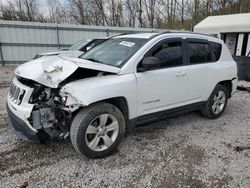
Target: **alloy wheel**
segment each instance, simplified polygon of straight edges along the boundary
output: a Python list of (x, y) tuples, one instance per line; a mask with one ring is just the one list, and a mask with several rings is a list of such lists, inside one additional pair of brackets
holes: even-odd
[(219, 114), (224, 108), (226, 100), (226, 94), (221, 90), (219, 91), (215, 94), (213, 99), (212, 110), (214, 114)]
[(109, 114), (102, 114), (93, 119), (88, 126), (86, 131), (85, 138), (86, 143), (89, 148), (94, 151), (101, 151), (105, 150), (111, 146), (115, 141), (117, 138), (119, 131), (119, 125), (117, 120), (113, 115)]

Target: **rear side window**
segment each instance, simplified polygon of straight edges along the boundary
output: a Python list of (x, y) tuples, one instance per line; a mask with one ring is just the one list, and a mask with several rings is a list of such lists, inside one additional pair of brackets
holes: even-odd
[(215, 62), (219, 60), (221, 55), (221, 51), (222, 47), (221, 44), (214, 42), (188, 42), (187, 44), (189, 57), (190, 59), (190, 64), (197, 64), (206, 63)]
[(188, 49), (190, 60), (190, 64), (198, 64), (202, 63), (211, 62), (212, 60), (211, 58), (209, 45), (208, 43), (194, 42), (188, 42)]
[(213, 62), (217, 61), (219, 60), (221, 55), (222, 45), (218, 43), (212, 42), (210, 44), (211, 54), (211, 58)]

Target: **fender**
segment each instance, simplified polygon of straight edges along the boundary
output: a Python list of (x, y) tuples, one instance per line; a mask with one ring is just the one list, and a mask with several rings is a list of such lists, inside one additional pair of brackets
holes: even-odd
[(134, 74), (119, 75), (110, 75), (91, 78), (83, 79), (71, 82), (62, 87), (60, 91), (60, 95), (67, 97), (66, 106), (68, 107), (73, 111), (77, 109), (81, 106), (84, 107), (96, 102), (112, 98), (119, 97), (124, 97), (128, 101), (129, 115), (129, 120), (137, 116), (136, 111), (136, 79)]

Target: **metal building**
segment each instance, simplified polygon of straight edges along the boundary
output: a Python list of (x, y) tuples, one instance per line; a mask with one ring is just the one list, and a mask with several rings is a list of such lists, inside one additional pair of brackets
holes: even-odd
[(0, 64), (11, 64), (22, 63), (31, 59), (37, 54), (43, 52), (56, 51), (59, 49), (66, 48), (80, 40), (84, 39), (88, 39), (98, 37), (107, 37), (117, 35), (122, 33), (139, 32), (152, 32), (152, 29), (142, 28), (115, 27), (90, 26), (67, 24), (56, 24), (46, 23), (30, 22), (10, 21), (6, 21), (0, 20)]

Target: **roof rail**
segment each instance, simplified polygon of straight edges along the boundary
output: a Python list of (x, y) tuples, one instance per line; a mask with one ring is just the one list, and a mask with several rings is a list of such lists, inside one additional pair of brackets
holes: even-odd
[(112, 38), (113, 37), (120, 36), (130, 34), (133, 32), (128, 33), (130, 32), (123, 32), (125, 33), (118, 34), (111, 37)]
[(151, 39), (163, 34), (171, 33), (174, 31), (170, 30), (166, 30), (164, 31), (157, 31), (159, 32), (156, 31), (157, 34), (154, 35), (149, 38), (150, 39)]
[(157, 33), (157, 30), (152, 30), (148, 31), (134, 31), (126, 32), (112, 36), (110, 38), (124, 35), (134, 34), (147, 33), (155, 33), (153, 32)]
[[(151, 33), (155, 32), (156, 34), (151, 36), (151, 37), (148, 38), (151, 39), (164, 34), (178, 33), (189, 34), (195, 34), (199, 35), (212, 37), (217, 38), (219, 37), (217, 37), (212, 35), (200, 33), (189, 31), (172, 30), (167, 30), (161, 31), (153, 30), (150, 32), (145, 32), (146, 33)], [(143, 32), (133, 31), (129, 32), (122, 33), (111, 37), (109, 38), (125, 35), (132, 34), (143, 33)]]
[(186, 31), (174, 30), (165, 30), (167, 31), (159, 32), (160, 33), (153, 36), (151, 37), (153, 38), (160, 35), (165, 34), (175, 33), (194, 34), (206, 36), (217, 38), (219, 37), (217, 37), (212, 35), (201, 33), (194, 32), (190, 31)]
[(160, 31), (159, 35), (160, 34), (172, 33), (179, 32), (179, 30), (178, 30), (166, 30), (164, 31)]

